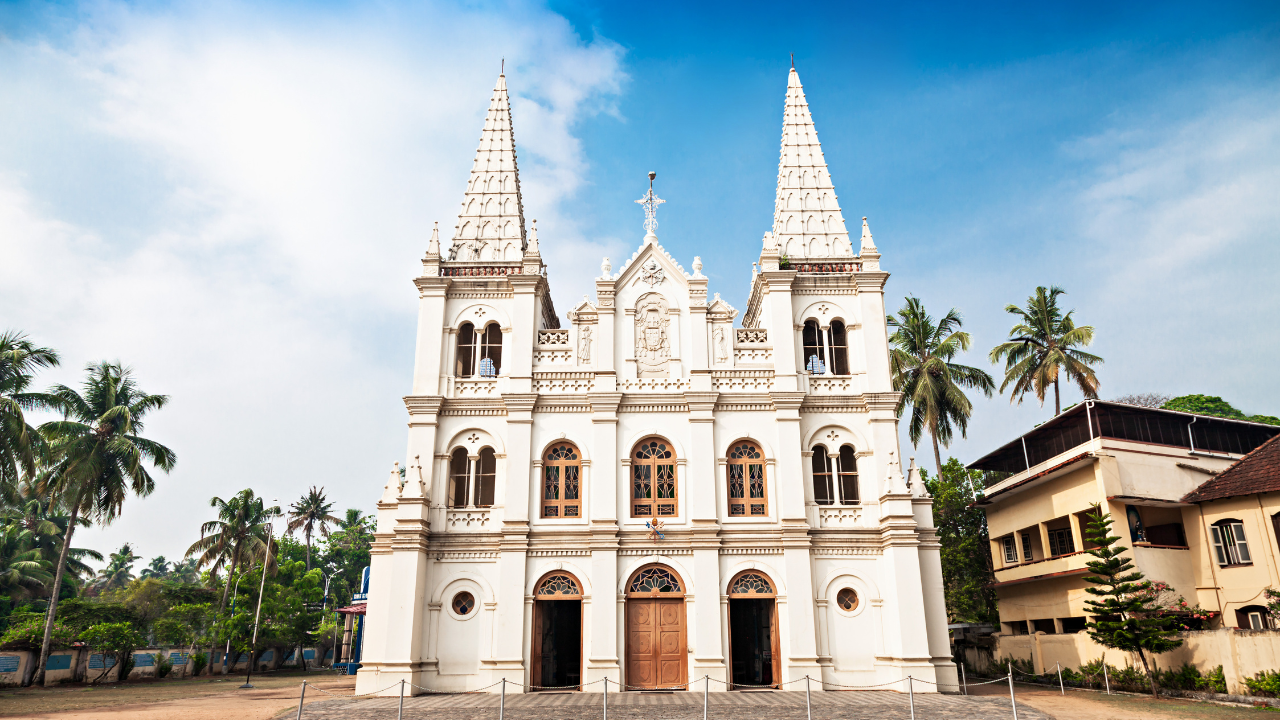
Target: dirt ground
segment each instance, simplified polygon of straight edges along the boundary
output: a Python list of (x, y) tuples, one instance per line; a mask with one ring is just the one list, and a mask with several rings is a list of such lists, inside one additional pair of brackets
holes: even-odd
[[(1255, 720), (1280, 716), (1270, 709), (1230, 707), (1179, 699), (1140, 697), (1129, 695), (1107, 695), (1103, 693), (1067, 689), (1064, 696), (1056, 689), (1031, 687), (1019, 684), (1015, 686), (1015, 693), (1019, 706), (1026, 705), (1048, 714), (1059, 720), (1231, 720), (1250, 718)], [(975, 688), (972, 694), (1008, 696), (1008, 686), (1002, 683)]]
[[(249, 720), (267, 720), (288, 709), (297, 707), (297, 697), (304, 673), (290, 672), (253, 677), (254, 689), (239, 690), (244, 675), (222, 677), (135, 682), (122, 685), (103, 685), (95, 687), (73, 687), (6, 689), (0, 692), (0, 717), (18, 717), (45, 720), (126, 720), (226, 720), (230, 718)], [(305, 673), (308, 684), (307, 702), (329, 697), (310, 688), (314, 686), (334, 693), (349, 694), (353, 691), (355, 678), (334, 675), (326, 672)]]

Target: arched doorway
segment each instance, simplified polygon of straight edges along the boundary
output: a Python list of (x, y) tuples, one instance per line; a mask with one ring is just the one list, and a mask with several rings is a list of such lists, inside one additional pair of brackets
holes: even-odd
[(778, 687), (780, 672), (779, 662), (775, 588), (766, 576), (759, 571), (749, 570), (738, 574), (729, 585), (729, 626), (732, 687), (765, 686)]
[(566, 572), (558, 571), (547, 575), (535, 586), (534, 620), (532, 650), (532, 685), (544, 688), (562, 688), (578, 686), (581, 681), (582, 655), (582, 597), (581, 586), (575, 577)]
[(638, 688), (663, 688), (682, 689), (687, 680), (687, 671), (685, 593), (682, 581), (672, 569), (658, 565), (641, 567), (632, 575), (627, 586), (626, 615), (627, 626), (626, 639), (626, 684)]

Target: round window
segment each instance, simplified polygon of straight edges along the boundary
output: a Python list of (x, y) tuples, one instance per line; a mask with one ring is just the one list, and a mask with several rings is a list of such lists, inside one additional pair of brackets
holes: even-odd
[(836, 601), (839, 608), (847, 612), (851, 612), (857, 608), (859, 604), (859, 599), (857, 593), (851, 588), (843, 588), (837, 593)]
[(469, 592), (463, 591), (456, 594), (453, 599), (451, 605), (454, 612), (460, 616), (466, 616), (471, 612), (475, 605), (475, 597)]

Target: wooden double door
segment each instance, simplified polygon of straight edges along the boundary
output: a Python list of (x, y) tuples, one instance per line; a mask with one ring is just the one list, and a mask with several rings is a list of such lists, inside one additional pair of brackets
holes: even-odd
[(672, 688), (683, 685), (687, 680), (687, 668), (685, 602), (684, 598), (630, 598), (626, 601), (627, 615), (627, 685), (640, 688)]

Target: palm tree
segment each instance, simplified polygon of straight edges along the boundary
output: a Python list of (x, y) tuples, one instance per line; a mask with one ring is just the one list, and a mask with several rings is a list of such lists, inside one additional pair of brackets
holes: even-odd
[(26, 422), (24, 410), (48, 407), (47, 398), (41, 394), (27, 392), (37, 370), (58, 365), (59, 358), (55, 350), (36, 346), (28, 340), (24, 334), (14, 331), (0, 332), (0, 483), (9, 486), (15, 485), (20, 475), (33, 476), (36, 468), (36, 455), (40, 445), (40, 435)]
[(169, 577), (170, 573), (170, 563), (162, 556), (157, 556), (151, 560), (147, 567), (142, 570), (140, 574), (140, 578), (145, 579), (153, 578), (158, 579), (164, 579)]
[[(70, 516), (55, 504), (49, 496), (39, 494), (35, 482), (26, 482), (16, 488), (10, 488), (5, 499), (6, 507), (0, 514), (0, 522), (8, 526), (17, 526), (27, 531), (31, 548), (39, 552), (41, 560), (51, 568), (58, 557)], [(85, 561), (90, 559), (101, 562), (104, 556), (92, 549), (72, 547), (67, 554), (65, 582), (70, 582), (76, 589), (95, 575), (94, 571)], [(91, 523), (81, 516), (76, 523), (81, 527), (86, 527)]]
[(41, 559), (39, 551), (31, 547), (30, 532), (18, 526), (8, 525), (0, 528), (0, 596), (15, 600), (28, 596), (43, 588), (53, 576), (47, 570), (48, 564)]
[(306, 567), (309, 572), (311, 568), (311, 543), (313, 532), (317, 529), (326, 538), (329, 534), (328, 525), (332, 523), (342, 523), (340, 519), (329, 514), (333, 508), (333, 503), (327, 502), (323, 489), (312, 486), (306, 495), (292, 505), (288, 517), (287, 532), (291, 534), (298, 529), (302, 530), (306, 543)]
[[(247, 488), (225, 501), (218, 497), (211, 498), (210, 505), (218, 510), (218, 518), (201, 525), (201, 538), (186, 550), (187, 558), (198, 554), (197, 567), (208, 566), (213, 574), (228, 566), (227, 578), (218, 609), (219, 615), (224, 611), (237, 567), (243, 563), (247, 567), (252, 564), (256, 556), (265, 552), (271, 519), (280, 515), (279, 507), (266, 508), (262, 498), (256, 497), (252, 489)], [(274, 567), (275, 558), (267, 557), (268, 568)], [(209, 658), (213, 657), (213, 648), (210, 647)], [(223, 665), (223, 674), (228, 669)]]
[(193, 558), (188, 558), (183, 560), (174, 562), (173, 567), (168, 576), (170, 580), (184, 584), (195, 584), (200, 581), (199, 564), (197, 559)]
[(1010, 331), (1008, 341), (994, 348), (990, 354), (991, 363), (1005, 362), (1005, 377), (1000, 387), (1001, 392), (1012, 383), (1011, 400), (1020, 404), (1025, 393), (1034, 392), (1043, 407), (1048, 386), (1053, 385), (1056, 415), (1061, 412), (1060, 391), (1060, 373), (1065, 373), (1067, 379), (1077, 384), (1086, 398), (1096, 398), (1099, 382), (1091, 366), (1103, 363), (1103, 358), (1074, 348), (1090, 345), (1094, 336), (1094, 328), (1090, 326), (1076, 326), (1072, 317), (1074, 310), (1063, 315), (1056, 298), (1066, 292), (1055, 285), (1047, 290), (1041, 285), (1029, 299), (1025, 309), (1010, 304), (1005, 311), (1021, 319)]
[(990, 398), (995, 382), (985, 371), (950, 361), (959, 353), (970, 349), (971, 335), (961, 330), (963, 316), (954, 308), (935, 323), (918, 298), (906, 297), (906, 304), (897, 314), (886, 318), (888, 326), (896, 329), (890, 339), (890, 358), (893, 389), (904, 393), (897, 410), (899, 418), (908, 404), (913, 408), (908, 428), (911, 441), (916, 447), (926, 430), (930, 433), (937, 470), (941, 475), (940, 445), (949, 446), (956, 428), (966, 437), (968, 420), (973, 406), (961, 388), (976, 388)]
[(42, 480), (40, 491), (57, 498), (70, 514), (55, 572), (40, 658), (33, 682), (42, 686), (58, 599), (73, 534), (82, 516), (107, 524), (117, 517), (130, 491), (139, 496), (149, 495), (154, 489), (154, 480), (143, 464), (147, 459), (156, 468), (168, 473), (176, 463), (174, 451), (141, 435), (144, 419), (151, 411), (163, 408), (168, 402), (168, 396), (144, 393), (137, 385), (130, 370), (116, 361), (88, 365), (82, 392), (60, 384), (51, 388), (48, 395), (64, 419), (46, 422), (39, 428), (49, 443), (50, 471)]
[(107, 566), (99, 572), (94, 584), (100, 592), (104, 592), (124, 587), (135, 578), (132, 572), (132, 565), (141, 558), (134, 553), (130, 544), (126, 542), (118, 551), (109, 555)]

